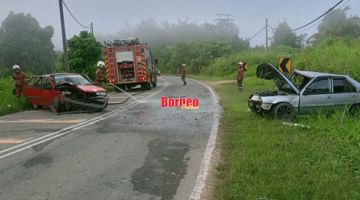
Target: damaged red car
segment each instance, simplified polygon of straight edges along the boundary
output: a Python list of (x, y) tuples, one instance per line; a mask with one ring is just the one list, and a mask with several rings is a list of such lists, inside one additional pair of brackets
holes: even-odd
[(31, 102), (34, 108), (50, 108), (52, 111), (57, 112), (78, 110), (101, 111), (107, 107), (109, 98), (107, 91), (103, 88), (92, 84), (89, 78), (83, 75), (72, 73), (56, 73), (54, 74), (50, 74), (33, 77), (24, 89), (23, 93)]

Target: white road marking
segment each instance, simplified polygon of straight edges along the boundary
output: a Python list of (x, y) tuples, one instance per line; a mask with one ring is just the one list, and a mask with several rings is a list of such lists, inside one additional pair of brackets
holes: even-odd
[(120, 97), (122, 96), (117, 97), (115, 96), (111, 96), (110, 99), (118, 98), (123, 99), (130, 98), (125, 96)]
[(218, 102), (218, 97), (213, 90), (213, 89), (206, 85), (198, 81), (191, 79), (192, 80), (199, 83), (200, 84), (205, 87), (211, 92), (215, 106), (215, 109), (213, 117), (213, 121), (210, 136), (209, 134), (209, 139), (205, 150), (200, 169), (199, 173), (196, 180), (195, 185), (189, 199), (192, 200), (200, 200), (202, 192), (206, 184), (206, 180), (208, 176), (211, 162), (210, 164), (211, 159), (216, 143), (216, 141), (218, 130), (220, 115), (220, 107)]
[[(89, 126), (98, 122), (106, 119), (110, 117), (115, 116), (120, 113), (127, 110), (132, 107), (144, 101), (139, 101), (141, 102), (134, 102), (127, 105), (116, 110), (83, 122), (63, 129), (43, 136), (15, 146), (0, 151), (0, 160), (30, 148), (34, 146), (62, 136), (76, 130)], [(162, 88), (145, 97), (144, 99), (147, 99), (152, 97), (156, 95), (166, 88), (167, 88), (169, 84), (167, 81)]]
[(79, 123), (84, 121), (87, 119), (83, 119), (67, 120), (61, 120), (43, 119), (19, 119), (17, 120), (0, 120), (0, 124), (10, 124), (17, 123), (42, 123), (59, 124), (75, 123)]

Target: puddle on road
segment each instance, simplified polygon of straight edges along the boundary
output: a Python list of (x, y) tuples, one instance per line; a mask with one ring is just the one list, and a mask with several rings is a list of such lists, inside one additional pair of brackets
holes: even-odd
[(27, 160), (23, 165), (23, 167), (28, 168), (29, 168), (39, 165), (44, 165), (49, 164), (53, 162), (53, 158), (50, 155), (46, 154), (40, 154), (42, 155), (38, 155)]
[(185, 155), (189, 150), (189, 144), (180, 142), (174, 142), (170, 143), (159, 139), (156, 139), (149, 143), (149, 152), (145, 159), (144, 165), (140, 168), (134, 171), (131, 176), (133, 185), (134, 185), (133, 190), (137, 191), (141, 193), (145, 193), (150, 194), (156, 196), (160, 196), (162, 200), (172, 199), (176, 192), (181, 180), (186, 174), (187, 160), (185, 159)]

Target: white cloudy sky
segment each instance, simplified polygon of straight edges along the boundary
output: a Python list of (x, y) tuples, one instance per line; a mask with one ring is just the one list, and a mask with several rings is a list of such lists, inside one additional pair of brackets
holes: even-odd
[[(216, 13), (226, 13), (231, 14), (235, 24), (240, 28), (240, 37), (245, 38), (249, 38), (265, 24), (265, 17), (268, 17), (270, 26), (276, 27), (278, 23), (285, 21), (293, 28), (301, 26), (317, 17), (340, 0), (233, 0), (126, 0), (64, 0), (80, 22), (87, 25), (92, 21), (94, 24), (94, 29), (95, 33), (108, 34), (114, 34), (119, 30), (127, 23), (134, 25), (141, 20), (150, 17), (154, 17), (159, 22), (164, 21), (177, 22), (178, 19), (186, 19), (200, 23), (207, 22), (212, 23), (216, 17)], [(53, 40), (56, 49), (61, 49), (61, 36), (58, 0), (1, 0), (0, 15), (0, 21), (4, 20), (10, 11), (29, 13), (39, 21), (42, 26), (50, 25), (54, 27), (55, 33)], [(65, 9), (65, 16), (67, 39), (83, 30), (70, 16)], [(347, 5), (351, 7), (349, 14), (360, 16), (360, 1), (356, 0), (345, 0), (339, 7)], [(251, 41), (251, 46), (265, 44), (264, 32)], [(316, 30), (316, 24), (297, 33), (313, 34)]]

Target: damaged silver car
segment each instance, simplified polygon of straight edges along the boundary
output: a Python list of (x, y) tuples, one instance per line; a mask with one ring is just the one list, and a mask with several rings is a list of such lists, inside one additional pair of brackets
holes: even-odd
[(267, 63), (258, 65), (256, 73), (257, 77), (266, 80), (273, 80), (277, 88), (275, 91), (266, 91), (257, 93), (250, 96), (248, 100), (248, 105), (251, 111), (286, 121), (292, 121), (296, 115), (317, 112), (328, 112), (333, 111), (338, 108), (347, 106), (349, 113), (353, 115), (359, 111), (360, 105), (360, 83), (346, 75), (341, 75), (317, 72), (295, 70), (289, 78), (284, 75), (275, 67), (271, 64)]

